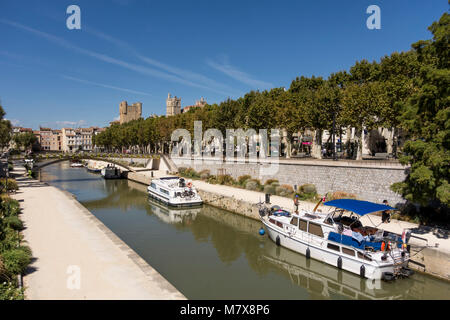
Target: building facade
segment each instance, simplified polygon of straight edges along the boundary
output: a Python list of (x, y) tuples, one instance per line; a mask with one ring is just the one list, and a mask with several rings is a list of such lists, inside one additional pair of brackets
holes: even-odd
[(196, 108), (200, 108), (204, 107), (207, 103), (205, 99), (202, 96), (201, 99), (196, 101), (197, 102), (193, 105), (184, 107), (181, 111), (183, 113), (187, 112), (191, 109)]
[(142, 103), (140, 102), (133, 103), (132, 105), (128, 105), (126, 101), (122, 101), (120, 104), (119, 108), (120, 118), (120, 124), (121, 124), (134, 120), (140, 119), (142, 115)]
[(182, 113), (181, 112), (181, 98), (173, 97), (172, 98), (170, 92), (166, 101), (166, 114), (167, 116), (171, 116)]

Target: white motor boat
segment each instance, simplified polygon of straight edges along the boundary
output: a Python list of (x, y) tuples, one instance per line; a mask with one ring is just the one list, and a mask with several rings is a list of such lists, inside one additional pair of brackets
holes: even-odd
[(335, 207), (333, 211), (327, 214), (303, 211), (296, 213), (292, 213), (275, 206), (270, 209), (266, 207), (260, 207), (261, 220), (270, 238), (277, 244), (309, 257), (359, 275), (364, 278), (390, 280), (404, 276), (408, 276), (413, 273), (407, 266), (410, 258), (408, 242), (409, 238), (409, 231), (404, 230), (402, 236), (373, 227), (364, 227), (358, 217), (373, 212), (396, 209), (388, 206), (364, 201), (349, 199), (340, 199), (326, 202), (323, 205)]
[(202, 204), (202, 200), (197, 191), (193, 186), (191, 181), (186, 183), (185, 178), (175, 177), (163, 177), (159, 179), (153, 179), (147, 189), (150, 197), (152, 197), (170, 206), (174, 206), (178, 207), (185, 206), (196, 206)]
[(74, 162), (70, 164), (70, 167), (75, 168), (84, 167), (84, 165), (82, 163), (78, 162)]

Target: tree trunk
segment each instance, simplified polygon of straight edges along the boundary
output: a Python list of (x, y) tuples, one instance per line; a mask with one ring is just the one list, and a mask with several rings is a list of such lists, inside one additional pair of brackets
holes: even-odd
[(355, 141), (357, 145), (357, 153), (356, 160), (362, 160), (362, 142), (363, 144), (362, 137), (362, 129), (356, 129), (355, 127)]
[(313, 143), (312, 148), (312, 157), (319, 159), (322, 159), (322, 130), (317, 129), (317, 130), (314, 131)]

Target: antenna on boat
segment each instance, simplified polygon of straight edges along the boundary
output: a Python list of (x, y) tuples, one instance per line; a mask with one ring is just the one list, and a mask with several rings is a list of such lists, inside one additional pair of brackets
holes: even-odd
[(325, 196), (321, 197), (321, 198), (316, 205), (313, 210), (313, 212), (314, 214), (320, 204), (323, 202), (325, 202), (326, 198), (326, 196)]

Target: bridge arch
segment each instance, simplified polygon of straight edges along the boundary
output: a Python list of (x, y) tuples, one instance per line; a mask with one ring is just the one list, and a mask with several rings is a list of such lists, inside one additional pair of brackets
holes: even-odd
[(114, 160), (110, 159), (101, 158), (93, 157), (73, 157), (68, 156), (57, 159), (51, 160), (47, 162), (43, 163), (39, 163), (39, 162), (34, 165), (34, 168), (39, 169), (40, 169), (49, 165), (65, 161), (78, 160), (82, 161), (83, 160), (92, 160), (105, 162), (111, 164), (113, 164), (122, 169), (133, 172), (137, 172), (135, 170), (128, 166), (122, 164)]

